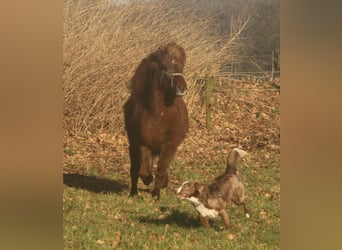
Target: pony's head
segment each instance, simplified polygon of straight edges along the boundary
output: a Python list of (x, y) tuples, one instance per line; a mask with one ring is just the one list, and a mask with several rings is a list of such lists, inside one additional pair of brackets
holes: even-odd
[(156, 52), (152, 54), (153, 59), (150, 64), (150, 69), (160, 72), (160, 82), (163, 88), (170, 88), (174, 90), (176, 95), (182, 96), (185, 95), (187, 88), (185, 78), (183, 74), (183, 70), (185, 62), (186, 56), (184, 49), (180, 46), (173, 42), (171, 42), (164, 46), (159, 48)]

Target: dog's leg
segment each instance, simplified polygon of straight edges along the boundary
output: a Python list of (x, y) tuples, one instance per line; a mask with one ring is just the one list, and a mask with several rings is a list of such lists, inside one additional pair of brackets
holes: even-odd
[(248, 218), (250, 217), (249, 210), (247, 206), (246, 201), (243, 200), (242, 202), (240, 199), (232, 199), (232, 200), (235, 204), (239, 206), (243, 205), (244, 209), (245, 216)]
[(244, 205), (244, 211), (247, 218), (249, 218), (250, 217), (249, 210), (245, 201), (243, 202), (242, 203), (243, 207)]
[(152, 181), (153, 183), (152, 167), (153, 163), (152, 154), (150, 150), (146, 147), (145, 146), (141, 146), (140, 148), (141, 158), (140, 166), (140, 170), (139, 174), (142, 180), (145, 185), (149, 185)]
[(243, 205), (245, 214), (248, 219), (250, 217), (249, 213), (249, 209), (248, 208), (245, 200), (244, 189), (243, 185), (241, 182), (239, 183), (240, 187), (236, 188), (234, 191), (233, 195), (232, 200), (235, 204), (239, 206)]
[(200, 220), (203, 226), (207, 228), (209, 227), (209, 222), (208, 217), (199, 216), (200, 218)]
[(221, 210), (219, 213), (219, 214), (223, 221), (227, 230), (229, 230), (230, 227), (229, 220), (227, 213), (225, 210)]

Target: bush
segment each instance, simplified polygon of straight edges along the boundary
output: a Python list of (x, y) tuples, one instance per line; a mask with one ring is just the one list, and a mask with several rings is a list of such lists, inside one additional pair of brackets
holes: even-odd
[(65, 0), (64, 5), (64, 70), (63, 79), (64, 101), (64, 127), (66, 131), (75, 134), (83, 134), (87, 132), (95, 132), (100, 129), (113, 133), (123, 130), (123, 120), (122, 107), (129, 94), (127, 84), (141, 60), (162, 45), (172, 40), (185, 48), (187, 55), (185, 71), (188, 87), (188, 93), (185, 99), (187, 103), (190, 115), (199, 101), (199, 93), (203, 87), (202, 80), (208, 75), (218, 75), (220, 64), (238, 60), (243, 44), (240, 39), (241, 32), (250, 21), (250, 12), (245, 12), (230, 24), (231, 33), (223, 35), (215, 25), (212, 14), (203, 12), (195, 0), (191, 1), (170, 1), (166, 0), (154, 1), (131, 1), (126, 4), (101, 0), (94, 1), (78, 0)]

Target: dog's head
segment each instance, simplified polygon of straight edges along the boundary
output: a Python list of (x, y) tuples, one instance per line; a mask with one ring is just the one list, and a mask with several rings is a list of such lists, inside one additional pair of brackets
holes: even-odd
[(206, 187), (202, 184), (198, 182), (194, 181), (186, 181), (188, 182), (184, 182), (177, 190), (176, 188), (176, 193), (180, 199), (187, 199), (193, 197), (197, 197), (202, 193), (205, 188)]

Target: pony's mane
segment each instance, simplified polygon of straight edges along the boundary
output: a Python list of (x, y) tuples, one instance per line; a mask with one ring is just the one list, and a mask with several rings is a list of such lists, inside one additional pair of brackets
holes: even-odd
[(138, 98), (141, 94), (143, 91), (148, 78), (151, 73), (151, 70), (153, 70), (153, 66), (155, 66), (155, 70), (158, 69), (157, 62), (157, 58), (155, 54), (156, 53), (151, 53), (149, 56), (143, 59), (137, 68), (133, 76), (129, 86), (131, 93), (132, 98)]

